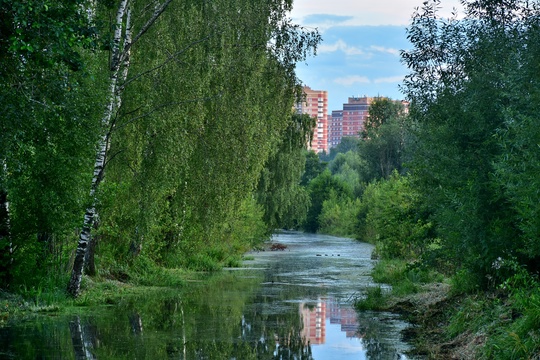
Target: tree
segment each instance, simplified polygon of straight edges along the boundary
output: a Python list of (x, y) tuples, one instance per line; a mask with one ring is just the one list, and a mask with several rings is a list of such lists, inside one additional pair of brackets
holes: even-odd
[[(292, 4), (288, 1), (258, 2), (238, 0), (207, 3), (163, 1), (149, 13), (145, 3), (119, 2), (112, 40), (110, 88), (106, 111), (102, 121), (103, 132), (95, 167), (91, 193), (94, 203), (89, 207), (80, 240), (69, 289), (72, 295), (77, 296), (82, 273), (81, 269), (97, 207), (101, 206), (103, 240), (114, 237), (115, 253), (120, 257), (132, 249), (132, 253), (145, 253), (154, 260), (161, 261), (185, 254), (207, 251), (225, 239), (224, 225), (237, 219), (235, 213), (252, 193), (265, 162), (277, 144), (290, 119), (288, 115), (299, 91), (294, 69), (296, 62), (308, 55), (321, 39), (316, 32), (305, 31), (286, 18)], [(113, 194), (112, 202), (100, 197), (100, 185), (106, 172), (108, 183), (103, 188), (104, 192), (116, 187), (124, 190)], [(139, 18), (130, 25), (131, 13), (145, 14)]]
[(429, 245), (436, 241), (432, 221), (421, 213), (423, 199), (410, 184), (412, 180), (407, 176), (401, 176), (395, 170), (389, 178), (370, 183), (367, 187), (361, 199), (361, 203), (358, 209), (358, 217), (356, 222), (357, 238), (375, 244), (377, 255), (388, 260), (398, 258), (410, 260), (417, 260), (423, 255)]
[(310, 207), (308, 211), (306, 220), (303, 226), (304, 230), (315, 233), (320, 229), (320, 221), (319, 217), (322, 212), (324, 201), (329, 200), (332, 193), (339, 198), (344, 197), (351, 197), (352, 190), (344, 183), (335, 177), (331, 175), (330, 170), (326, 169), (309, 183), (308, 189), (310, 198)]
[(355, 137), (343, 137), (340, 142), (336, 147), (331, 148), (329, 154), (324, 156), (320, 156), (321, 160), (327, 162), (331, 161), (340, 153), (346, 153), (351, 150), (357, 150), (357, 149), (361, 140)]
[(326, 169), (327, 163), (320, 160), (318, 154), (311, 150), (310, 151), (306, 151), (305, 156), (306, 160), (305, 161), (305, 170), (302, 176), (301, 183), (302, 186), (306, 186), (321, 173)]
[(270, 232), (278, 228), (295, 228), (304, 220), (309, 201), (305, 187), (300, 186), (300, 181), (305, 169), (306, 138), (311, 137), (316, 120), (308, 115), (292, 114), (292, 119), (287, 128), (279, 146), (274, 154), (269, 157), (259, 180), (257, 192), (257, 200), (264, 208), (265, 212), (264, 219)]
[(363, 158), (365, 158), (368, 164), (368, 181), (372, 179), (389, 178), (394, 170), (401, 172), (406, 139), (404, 126), (405, 112), (404, 106), (401, 102), (391, 100), (387, 98), (376, 98), (370, 105), (368, 112), (369, 114), (361, 134), (362, 140), (359, 144), (359, 151)]
[[(414, 143), (411, 166), (416, 186), (433, 208), (434, 218), (446, 258), (458, 268), (462, 268), (475, 274), (479, 285), (487, 286), (495, 274), (492, 264), (498, 258), (511, 258), (519, 255), (525, 240), (520, 230), (523, 218), (519, 216), (515, 188), (516, 184), (507, 171), (516, 158), (508, 151), (525, 139), (507, 129), (517, 129), (526, 123), (525, 118), (517, 114), (531, 109), (526, 107), (519, 111), (523, 98), (529, 99), (530, 79), (521, 75), (529, 68), (536, 46), (524, 46), (537, 27), (538, 9), (527, 2), (475, 1), (466, 4), (466, 20), (442, 20), (437, 17), (438, 1), (429, 1), (415, 15), (407, 36), (413, 45), (412, 50), (403, 53), (403, 60), (412, 71), (405, 81), (406, 92), (411, 102), (410, 128), (413, 129)], [(534, 158), (525, 157), (525, 170), (518, 176), (524, 179), (535, 172)], [(501, 143), (498, 136), (504, 133), (511, 136)]]
[(360, 197), (362, 193), (366, 183), (370, 181), (368, 163), (361, 155), (358, 150), (354, 151), (349, 151), (345, 153), (340, 153), (330, 162), (328, 166), (333, 176), (341, 180), (349, 186), (349, 188), (353, 190), (354, 197)]
[(91, 204), (87, 207), (79, 239), (70, 280), (67, 289), (68, 293), (74, 297), (79, 295), (81, 281), (86, 251), (91, 238), (91, 230), (94, 224), (96, 213), (96, 192), (102, 180), (110, 142), (111, 130), (114, 126), (113, 115), (121, 105), (123, 87), (119, 86), (127, 80), (131, 59), (131, 48), (147, 31), (168, 6), (171, 0), (166, 0), (154, 7), (154, 11), (143, 23), (137, 33), (133, 34), (132, 9), (127, 0), (120, 0), (116, 12), (112, 42), (107, 99), (106, 107), (101, 122), (102, 131), (100, 135), (89, 194)]
[[(94, 110), (99, 100), (100, 89), (96, 87), (91, 92), (85, 87), (94, 80), (90, 76), (96, 63), (88, 62), (90, 51), (97, 46), (96, 25), (85, 11), (81, 1), (56, 2), (52, 1), (0, 1), (0, 97), (4, 106), (0, 119), (0, 192), (1, 206), (0, 223), (5, 224), (3, 238), (9, 244), (2, 248), (10, 254), (2, 257), (2, 267), (7, 267), (14, 281), (26, 282), (30, 287), (36, 277), (35, 267), (50, 269), (47, 265), (54, 251), (57, 256), (55, 267), (68, 258), (64, 246), (68, 237), (74, 232), (76, 221), (86, 197), (82, 194), (83, 184), (88, 179), (87, 160), (96, 139), (96, 114)], [(42, 274), (54, 279), (57, 274)]]
[(405, 114), (405, 107), (401, 102), (382, 97), (377, 97), (370, 103), (368, 111), (368, 116), (364, 124), (364, 127), (361, 133), (363, 139), (369, 139), (371, 132), (392, 121), (398, 118), (402, 118)]

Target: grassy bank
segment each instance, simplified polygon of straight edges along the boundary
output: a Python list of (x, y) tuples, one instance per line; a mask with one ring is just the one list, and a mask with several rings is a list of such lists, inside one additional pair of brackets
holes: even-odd
[(26, 286), (22, 285), (10, 291), (0, 290), (0, 327), (16, 319), (31, 317), (38, 314), (49, 313), (68, 313), (90, 307), (96, 306), (117, 304), (130, 297), (145, 295), (150, 295), (157, 292), (162, 293), (168, 289), (174, 291), (182, 287), (189, 281), (199, 277), (203, 274), (216, 271), (226, 266), (240, 266), (242, 262), (241, 256), (233, 263), (229, 261), (221, 263), (213, 262), (211, 270), (203, 271), (188, 269), (172, 269), (161, 267), (142, 257), (130, 266), (110, 266), (101, 270), (94, 276), (83, 276), (80, 296), (74, 299), (67, 294), (65, 285), (67, 284), (69, 274), (55, 274), (36, 286)]
[(488, 292), (470, 289), (465, 275), (461, 274), (452, 278), (446, 278), (439, 274), (416, 268), (398, 260), (379, 262), (372, 271), (375, 282), (391, 285), (393, 289), (386, 291), (378, 285), (367, 290), (367, 297), (357, 301), (356, 305), (358, 309), (371, 309), (391, 311), (401, 313), (413, 326), (403, 334), (407, 341), (414, 345), (414, 355), (422, 355), (430, 359), (538, 359), (540, 355), (540, 288), (537, 281), (524, 273), (518, 274), (496, 290)]
[(177, 288), (183, 286), (190, 273), (182, 270), (161, 270), (159, 275), (155, 273), (140, 275), (138, 279), (126, 279), (122, 281), (105, 276), (88, 277), (84, 275), (81, 295), (75, 299), (71, 298), (62, 287), (37, 288), (21, 289), (16, 293), (0, 291), (0, 327), (11, 320), (22, 317), (27, 317), (42, 313), (66, 313), (79, 310), (85, 307), (116, 304), (128, 297), (154, 292), (162, 292), (164, 288)]

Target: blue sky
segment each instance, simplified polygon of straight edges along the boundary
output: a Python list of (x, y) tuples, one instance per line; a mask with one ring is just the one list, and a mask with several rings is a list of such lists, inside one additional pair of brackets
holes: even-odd
[[(405, 98), (398, 87), (409, 70), (400, 63), (400, 50), (408, 49), (410, 45), (406, 38), (406, 28), (416, 7), (421, 6), (424, 0), (295, 0), (291, 16), (295, 22), (310, 28), (317, 28), (321, 33), (323, 40), (318, 49), (316, 57), (309, 57), (305, 63), (298, 64), (297, 73), (303, 83), (317, 90), (327, 90), (329, 98), (329, 111), (340, 109), (349, 96), (387, 96), (397, 100)], [(459, 8), (459, 0), (444, 0), (440, 14), (448, 17), (454, 7)]]

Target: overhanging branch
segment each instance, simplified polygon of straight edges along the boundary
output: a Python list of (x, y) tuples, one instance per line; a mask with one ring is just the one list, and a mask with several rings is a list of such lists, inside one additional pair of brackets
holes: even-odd
[(189, 103), (206, 101), (210, 101), (221, 97), (222, 93), (221, 92), (217, 94), (212, 96), (180, 101), (176, 102), (170, 102), (159, 105), (150, 110), (145, 113), (130, 119), (124, 123), (117, 126), (112, 130), (117, 130), (122, 128), (140, 119), (148, 116), (155, 112), (167, 107), (179, 105)]

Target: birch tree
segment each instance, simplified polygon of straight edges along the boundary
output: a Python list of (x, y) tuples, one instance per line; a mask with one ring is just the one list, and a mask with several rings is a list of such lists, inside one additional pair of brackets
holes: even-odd
[(103, 175), (110, 142), (110, 138), (114, 125), (113, 117), (121, 105), (122, 97), (122, 89), (119, 85), (126, 81), (129, 71), (131, 56), (131, 49), (134, 43), (141, 38), (165, 10), (172, 0), (166, 0), (161, 3), (154, 4), (154, 10), (135, 36), (132, 35), (132, 15), (131, 3), (127, 0), (121, 0), (116, 11), (110, 61), (110, 69), (109, 90), (107, 103), (101, 123), (102, 131), (95, 161), (92, 181), (90, 189), (91, 204), (86, 210), (75, 256), (73, 268), (67, 290), (69, 294), (75, 297), (79, 294), (85, 256), (96, 214), (95, 209), (97, 188), (103, 179)]
[[(148, 56), (145, 63), (134, 62), (133, 78), (138, 78), (130, 88), (125, 110), (128, 115), (119, 127), (121, 134), (113, 144), (114, 152), (118, 154), (111, 175), (115, 182), (130, 189), (122, 198), (122, 212), (109, 207), (106, 211), (115, 218), (109, 224), (123, 224), (122, 229), (104, 228), (111, 241), (118, 242), (120, 251), (126, 251), (127, 244), (121, 245), (123, 238), (134, 238), (138, 245), (144, 241), (145, 252), (170, 265), (184, 265), (187, 257), (196, 256), (224, 243), (223, 224), (229, 223), (229, 216), (236, 217), (243, 201), (254, 189), (265, 160), (277, 145), (290, 119), (290, 110), (294, 101), (296, 79), (290, 63), (282, 62), (280, 52), (287, 45), (291, 54), (287, 61), (295, 61), (316, 43), (316, 37), (288, 25), (281, 24), (291, 35), (291, 43), (273, 44), (276, 34), (286, 31), (269, 23), (270, 16), (283, 17), (287, 10), (286, 4), (279, 2), (268, 3), (255, 1), (223, 1), (210, 4), (179, 3), (171, 4), (170, 12), (161, 19), (160, 26), (153, 29), (153, 36), (140, 43)], [(300, 51), (292, 47), (292, 41), (300, 41), (301, 36), (307, 37)], [(146, 72), (147, 66), (158, 71)]]
[[(290, 1), (238, 1), (154, 3), (121, 2), (117, 10), (115, 30), (112, 40), (109, 99), (102, 123), (103, 133), (96, 161), (91, 191), (92, 204), (87, 210), (68, 290), (74, 297), (79, 293), (83, 262), (96, 212), (97, 197), (106, 165), (110, 187), (125, 184), (124, 200), (103, 208), (103, 220), (107, 225), (117, 213), (127, 225), (129, 246), (121, 238), (115, 250), (118, 254), (130, 247), (139, 252), (144, 240), (147, 253), (163, 251), (167, 253), (180, 243), (191, 248), (191, 252), (203, 251), (194, 239), (205, 241), (219, 237), (220, 225), (253, 190), (265, 160), (284, 129), (298, 88), (294, 69), (295, 63), (308, 55), (320, 39), (317, 33), (307, 32), (290, 22), (286, 15), (292, 6)], [(130, 27), (126, 24), (130, 8), (133, 14), (133, 41), (127, 40)], [(151, 15), (144, 17), (151, 7)], [(120, 199), (116, 191), (113, 196)]]

